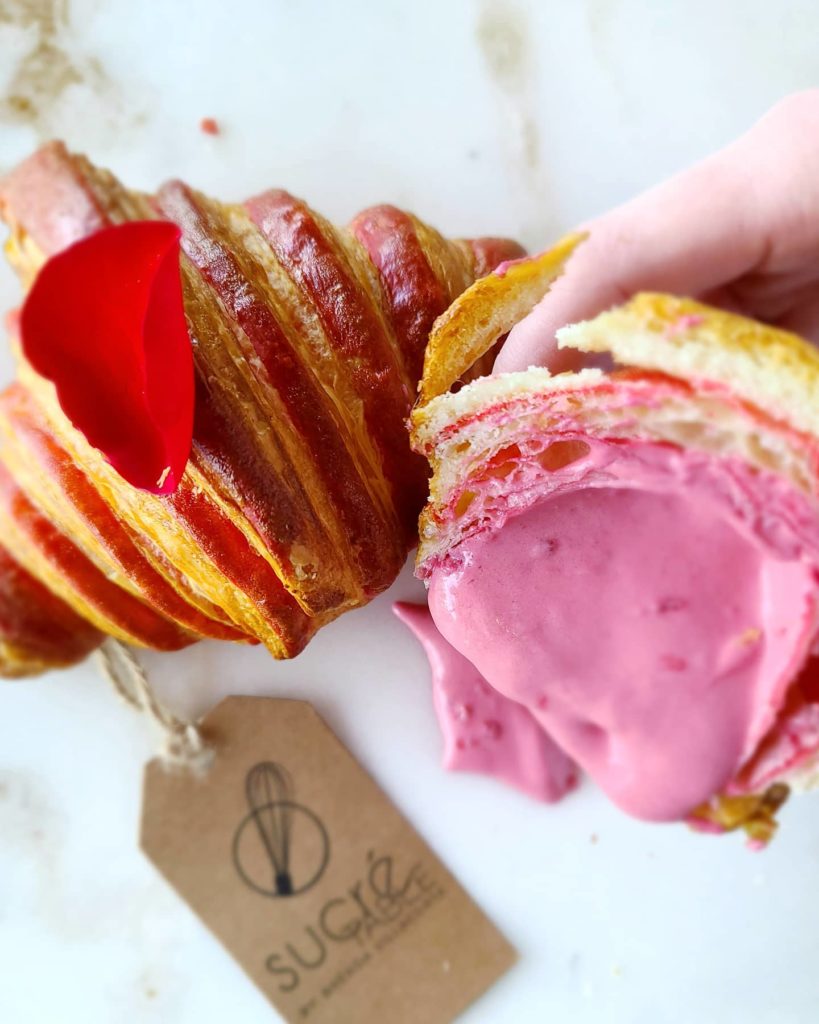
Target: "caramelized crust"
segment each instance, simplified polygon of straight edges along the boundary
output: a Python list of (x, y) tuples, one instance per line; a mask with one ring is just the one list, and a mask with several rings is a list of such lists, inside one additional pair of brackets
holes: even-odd
[(75, 542), (109, 579), (114, 580), (125, 590), (148, 600), (156, 610), (182, 627), (200, 635), (221, 639), (240, 639), (242, 634), (216, 618), (210, 618), (182, 599), (175, 588), (156, 572), (140, 552), (128, 527), (105, 502), (84, 473), (59, 444), (29, 393), (18, 381), (0, 395), (0, 433), (3, 437), (4, 464), (14, 475), (17, 483), (52, 521), (60, 521)]
[(6, 548), (0, 545), (0, 677), (11, 678), (33, 675), (50, 668), (71, 664), (86, 657), (103, 639), (101, 634), (29, 573), (14, 559)]
[[(417, 538), (416, 518), (426, 495), (426, 461), (410, 451), (406, 429), (431, 325), (466, 287), (500, 261), (521, 255), (519, 245), (500, 239), (451, 242), (410, 215), (385, 205), (362, 212), (347, 229), (336, 228), (286, 192), (270, 191), (239, 205), (220, 204), (175, 181), (151, 197), (128, 191), (110, 174), (51, 142), (0, 182), (0, 214), (12, 230), (6, 253), (27, 287), (46, 258), (103, 227), (131, 220), (166, 218), (181, 227), (183, 293), (197, 376), (193, 451), (184, 477), (175, 494), (163, 497), (138, 491), (124, 482), (63, 416), (53, 386), (21, 361), (19, 381), (0, 397), (0, 534), (15, 554), (0, 561), (0, 672), (32, 672), (78, 660), (105, 634), (166, 651), (208, 637), (264, 643), (277, 658), (296, 655), (320, 626), (389, 587)], [(45, 606), (54, 614), (54, 634), (42, 633)], [(25, 614), (3, 607), (11, 601), (26, 601)]]
[(186, 646), (193, 640), (189, 634), (107, 578), (82, 552), (78, 547), (35, 507), (4, 466), (0, 464), (0, 531), (23, 568), (42, 582), (56, 595), (99, 630), (125, 642), (170, 651)]

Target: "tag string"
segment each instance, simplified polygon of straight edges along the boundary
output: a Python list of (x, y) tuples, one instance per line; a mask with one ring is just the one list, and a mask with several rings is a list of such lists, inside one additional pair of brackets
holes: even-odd
[(205, 772), (212, 761), (213, 751), (205, 745), (201, 734), (195, 724), (180, 718), (164, 707), (155, 694), (144, 668), (130, 649), (119, 641), (108, 638), (96, 652), (98, 664), (103, 675), (112, 685), (121, 698), (133, 708), (148, 715), (161, 732), (164, 741), (159, 755), (167, 764), (186, 768), (197, 773)]

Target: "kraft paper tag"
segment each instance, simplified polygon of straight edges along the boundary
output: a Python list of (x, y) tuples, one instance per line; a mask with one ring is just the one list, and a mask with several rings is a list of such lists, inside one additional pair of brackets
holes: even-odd
[(206, 776), (170, 770), (157, 759), (146, 766), (141, 843), (146, 854), (233, 956), (287, 1021), (347, 1024), (448, 1024), (515, 962), (514, 950), (307, 702), (280, 699), (231, 697), (219, 704), (201, 723), (201, 733), (216, 755)]

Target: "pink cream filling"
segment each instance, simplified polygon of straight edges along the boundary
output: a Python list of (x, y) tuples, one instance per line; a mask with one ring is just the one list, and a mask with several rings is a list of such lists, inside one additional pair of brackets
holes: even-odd
[(728, 786), (774, 725), (815, 638), (819, 525), (811, 502), (785, 480), (735, 460), (650, 442), (609, 441), (577, 435), (587, 454), (537, 483), (538, 500), (510, 501), (498, 520), (467, 537), (430, 571), (430, 610), (440, 632), (499, 693), (522, 705), (571, 758), (575, 759), (624, 810), (648, 820), (684, 819), (694, 807)]
[(541, 801), (554, 803), (576, 786), (578, 778), (575, 765), (547, 734), (533, 715), (522, 705), (503, 696), (487, 683), (472, 663), (456, 651), (439, 633), (426, 606), (397, 602), (393, 610), (415, 635), (425, 649), (431, 668), (433, 702), (444, 740), (444, 767), (452, 771), (474, 772), (494, 777)]

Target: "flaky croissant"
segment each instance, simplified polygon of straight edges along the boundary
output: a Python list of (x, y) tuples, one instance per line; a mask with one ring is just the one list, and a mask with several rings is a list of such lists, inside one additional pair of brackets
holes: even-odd
[(427, 492), (426, 462), (409, 450), (406, 427), (432, 322), (474, 280), (523, 250), (514, 242), (496, 239), (448, 241), (418, 219), (389, 205), (366, 209), (344, 229), (336, 228), (284, 191), (271, 191), (235, 206), (217, 203), (179, 182), (168, 183), (153, 197), (127, 190), (111, 175), (52, 142), (0, 181), (0, 212), (12, 231), (5, 249), (26, 287), (47, 258), (103, 227), (129, 220), (166, 218), (182, 229), (181, 269), (186, 317), (194, 351), (196, 386), (194, 441), (189, 465), (175, 494), (160, 497), (131, 487), (66, 419), (53, 386), (22, 360), (18, 380), (0, 396), (0, 675), (25, 675), (78, 661), (108, 634), (126, 642), (164, 650), (178, 649), (204, 637), (263, 643), (278, 659), (296, 655), (320, 626), (389, 587), (416, 540), (417, 517)]

